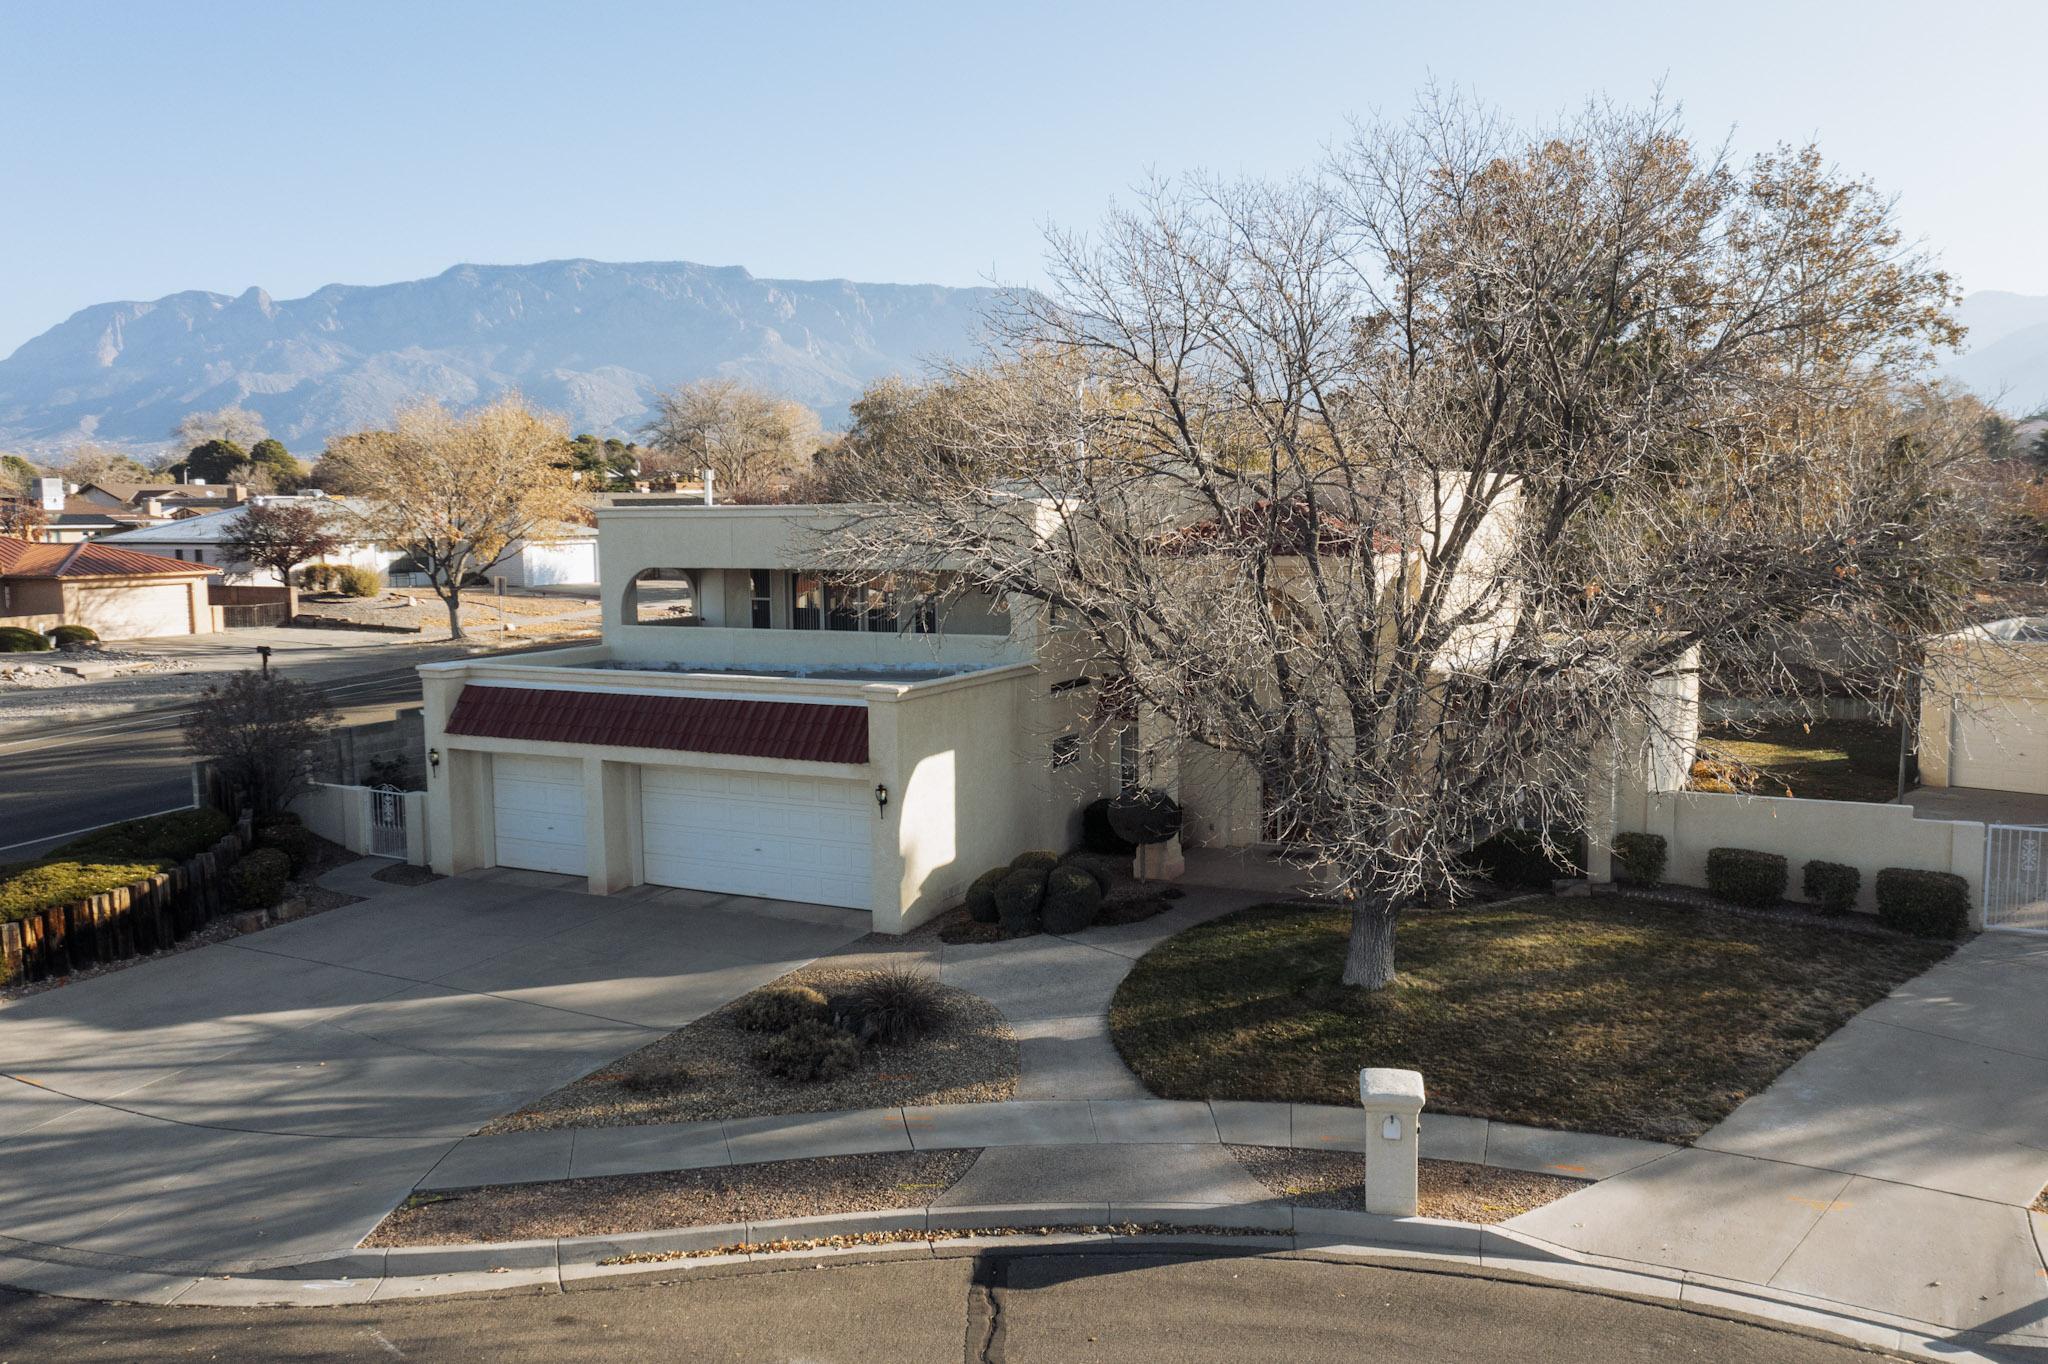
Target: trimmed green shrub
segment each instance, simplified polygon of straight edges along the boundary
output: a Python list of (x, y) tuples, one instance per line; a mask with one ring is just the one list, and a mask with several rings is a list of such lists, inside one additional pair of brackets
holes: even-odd
[(1077, 868), (1089, 874), (1096, 882), (1099, 888), (1106, 894), (1121, 880), (1128, 879), (1132, 872), (1132, 857), (1131, 853), (1107, 854), (1083, 851), (1066, 854), (1059, 866)]
[(17, 864), (0, 868), (0, 922), (17, 921), (46, 908), (67, 904), (149, 878), (162, 869), (160, 862), (112, 863), (59, 859)]
[(1788, 860), (1781, 855), (1736, 848), (1717, 848), (1709, 850), (1706, 861), (1707, 890), (1718, 898), (1738, 906), (1760, 909), (1774, 908), (1783, 900), (1789, 877)]
[(839, 1078), (859, 1068), (860, 1046), (851, 1034), (822, 1021), (808, 1020), (796, 1024), (771, 1040), (757, 1055), (758, 1062), (769, 1074), (790, 1083), (806, 1083)]
[(922, 1038), (936, 1029), (950, 1013), (946, 990), (930, 972), (908, 966), (896, 965), (862, 974), (832, 1005), (834, 1022), (866, 1044), (898, 1045)]
[(314, 836), (306, 829), (298, 816), (280, 811), (257, 820), (254, 827), (257, 846), (275, 848), (287, 854), (293, 875), (297, 875), (311, 858), (314, 846)]
[(1011, 873), (1009, 866), (1001, 866), (985, 872), (970, 884), (965, 896), (965, 904), (971, 919), (978, 923), (995, 924), (1000, 918), (995, 899), (995, 889), (1000, 882)]
[(1887, 867), (1877, 873), (1874, 884), (1878, 918), (1886, 926), (1918, 937), (1953, 941), (1969, 927), (1969, 885), (1963, 877), (1952, 873)]
[(1802, 888), (1806, 897), (1826, 914), (1845, 914), (1854, 907), (1860, 887), (1860, 872), (1855, 866), (1816, 859), (1806, 862), (1802, 876)]
[(1047, 879), (1046, 871), (1035, 868), (1010, 871), (997, 885), (994, 896), (1001, 925), (1010, 935), (1023, 935), (1038, 932), (1040, 928), (1040, 912)]
[(1508, 829), (1497, 833), (1473, 847), (1467, 855), (1468, 863), (1480, 874), (1502, 886), (1547, 889), (1557, 878), (1583, 875), (1584, 839), (1583, 834), (1553, 833), (1553, 840), (1569, 851), (1568, 859), (1560, 862), (1544, 851), (1540, 834), (1534, 830)]
[(345, 596), (364, 598), (380, 596), (383, 590), (383, 580), (376, 571), (359, 565), (343, 565), (335, 567), (334, 580), (336, 589)]
[(1036, 870), (1048, 872), (1062, 861), (1058, 853), (1047, 850), (1030, 850), (1019, 854), (1009, 863), (1009, 870), (1014, 871)]
[(830, 1003), (822, 992), (808, 986), (771, 986), (757, 990), (744, 997), (736, 1006), (734, 1020), (741, 1029), (759, 1032), (780, 1032), (809, 1023), (824, 1024), (830, 1017)]
[(1135, 852), (1135, 846), (1117, 834), (1111, 824), (1109, 814), (1110, 798), (1100, 798), (1086, 805), (1082, 812), (1083, 847), (1090, 853), (1121, 855), (1127, 858)]
[(269, 909), (279, 903), (283, 897), (290, 871), (289, 859), (284, 852), (274, 848), (256, 848), (242, 857), (228, 873), (229, 890), (236, 906), (243, 910)]
[(49, 856), (79, 861), (126, 862), (157, 861), (165, 863), (180, 862), (210, 848), (229, 833), (233, 826), (227, 815), (215, 808), (184, 810), (108, 826), (55, 849)]
[(1151, 788), (1136, 788), (1111, 799), (1108, 810), (1111, 828), (1119, 837), (1136, 846), (1143, 846), (1166, 841), (1179, 834), (1184, 814), (1177, 802), (1165, 792)]
[(52, 646), (48, 638), (36, 631), (17, 627), (0, 627), (0, 653), (16, 653), (48, 651)]
[(300, 571), (300, 586), (307, 591), (325, 591), (331, 589), (334, 579), (334, 566), (325, 564), (314, 564), (307, 566)]
[(1103, 888), (1089, 871), (1079, 866), (1059, 866), (1048, 873), (1041, 913), (1043, 926), (1048, 933), (1066, 934), (1081, 932), (1096, 921), (1103, 903)]
[(47, 634), (53, 645), (59, 648), (90, 646), (99, 643), (100, 639), (96, 632), (89, 627), (73, 624), (61, 624), (50, 629)]
[(1649, 833), (1627, 832), (1616, 835), (1613, 841), (1613, 862), (1616, 879), (1623, 884), (1642, 885), (1656, 885), (1662, 881), (1667, 861), (1667, 843), (1663, 836)]

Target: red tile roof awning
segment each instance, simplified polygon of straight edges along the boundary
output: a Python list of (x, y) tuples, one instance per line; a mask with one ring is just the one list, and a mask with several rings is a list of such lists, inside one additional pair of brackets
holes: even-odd
[(647, 695), (466, 684), (447, 723), (446, 733), (481, 737), (627, 747), (642, 747), (754, 757), (859, 764), (870, 757), (866, 705), (818, 704), (707, 697)]

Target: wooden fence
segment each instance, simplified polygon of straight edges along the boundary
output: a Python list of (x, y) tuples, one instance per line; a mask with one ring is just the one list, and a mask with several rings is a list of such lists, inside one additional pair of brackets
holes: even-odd
[(211, 848), (169, 870), (119, 888), (64, 905), (41, 909), (20, 920), (0, 924), (0, 985), (62, 977), (97, 963), (168, 950), (232, 907), (225, 892), (226, 875), (254, 840), (246, 818)]

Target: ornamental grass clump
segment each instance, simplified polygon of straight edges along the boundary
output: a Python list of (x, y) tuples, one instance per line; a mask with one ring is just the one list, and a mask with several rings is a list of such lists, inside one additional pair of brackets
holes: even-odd
[(950, 1012), (945, 989), (929, 972), (906, 965), (894, 965), (864, 974), (832, 1001), (833, 1021), (863, 1043), (888, 1046), (902, 1045), (928, 1036), (943, 1023)]
[(853, 1072), (860, 1064), (860, 1045), (852, 1034), (823, 1021), (806, 1020), (796, 1024), (772, 1039), (757, 1055), (758, 1063), (772, 1076), (793, 1083), (805, 1083), (835, 1079)]
[(806, 1023), (825, 1023), (830, 1017), (830, 1003), (822, 992), (807, 986), (770, 986), (754, 991), (740, 1001), (735, 1010), (735, 1023), (744, 1030), (758, 1032), (782, 1032)]

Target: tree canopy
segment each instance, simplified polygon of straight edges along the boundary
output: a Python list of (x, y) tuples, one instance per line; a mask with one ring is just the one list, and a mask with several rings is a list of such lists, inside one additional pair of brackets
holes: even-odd
[(331, 441), (320, 467), (327, 486), (362, 500), (352, 537), (383, 544), (401, 552), (424, 574), (447, 608), (452, 638), (464, 638), (459, 611), (463, 590), (508, 556), (521, 541), (550, 542), (585, 515), (588, 495), (577, 487), (563, 453), (569, 437), (559, 417), (530, 408), (517, 396), (508, 396), (460, 416), (432, 402), (400, 409), (390, 430), (364, 432)]
[(1905, 243), (1882, 194), (1832, 172), (1815, 148), (1784, 148), (1740, 166), (1693, 145), (1670, 111), (1594, 107), (1557, 126), (1524, 130), (1456, 100), (1430, 99), (1413, 119), (1357, 129), (1318, 172), (1279, 182), (1161, 182), (1093, 234), (1053, 232), (1045, 288), (1011, 298), (999, 364), (955, 367), (919, 398), (889, 397), (908, 430), (862, 447), (854, 505), (817, 549), (836, 570), (872, 576), (945, 561), (989, 589), (1054, 607), (1085, 668), (1105, 681), (1094, 727), (1141, 726), (1153, 770), (1169, 773), (1191, 741), (1243, 776), (1329, 892), (1355, 904), (1347, 982), (1375, 988), (1393, 979), (1393, 924), (1404, 907), (1464, 892), (1468, 848), (1498, 829), (1583, 827), (1591, 754), (1668, 733), (1670, 679), (1695, 667), (1735, 694), (1800, 695), (1799, 647), (1817, 630), (1849, 641), (1848, 685), (1883, 698), (1926, 633), (1956, 618), (1979, 569), (1973, 443), (1918, 380), (1935, 349), (1957, 340), (1950, 279)]
[(712, 471), (717, 495), (733, 500), (758, 500), (807, 473), (823, 436), (819, 420), (810, 409), (730, 379), (704, 379), (657, 394), (654, 415), (643, 429), (652, 453), (643, 463), (646, 470), (691, 475), (704, 468)]

